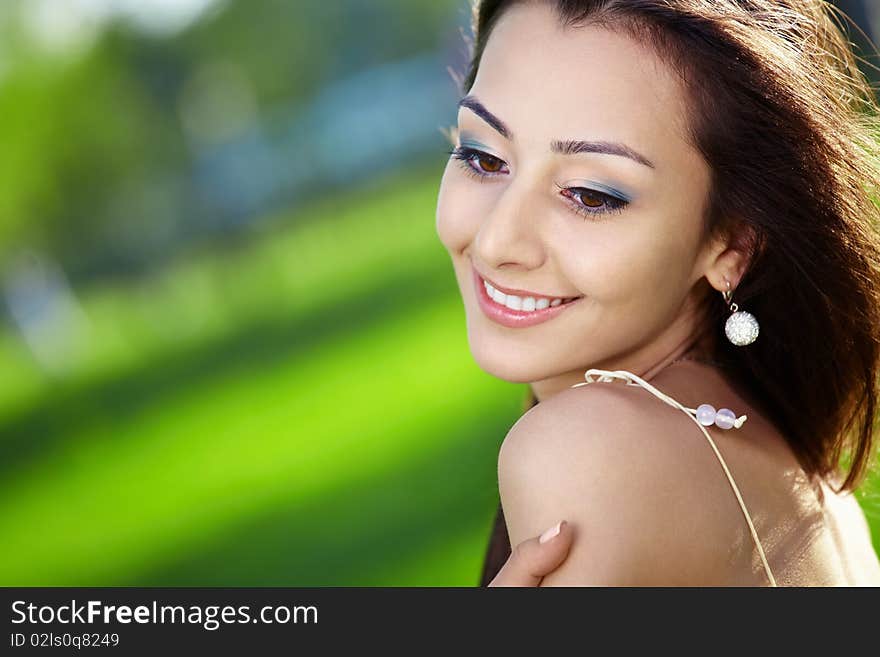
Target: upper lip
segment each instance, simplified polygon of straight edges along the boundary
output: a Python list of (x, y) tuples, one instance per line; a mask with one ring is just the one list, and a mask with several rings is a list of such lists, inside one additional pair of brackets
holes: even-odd
[(485, 281), (489, 283), (494, 288), (508, 295), (514, 295), (522, 297), (542, 297), (552, 299), (558, 298), (561, 299), (573, 298), (579, 295), (560, 295), (546, 294), (525, 290), (513, 288), (509, 288), (498, 284), (494, 281), (485, 276), (478, 270), (476, 270), (478, 275)]

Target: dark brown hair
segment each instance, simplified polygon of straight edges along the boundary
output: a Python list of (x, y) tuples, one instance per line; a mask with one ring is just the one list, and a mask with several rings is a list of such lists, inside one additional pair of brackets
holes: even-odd
[[(847, 477), (836, 491), (853, 490), (861, 484), (873, 457), (880, 375), (880, 113), (875, 93), (861, 69), (834, 7), (823, 0), (546, 0), (566, 28), (592, 24), (622, 32), (652, 48), (680, 76), (690, 100), (689, 139), (711, 168), (712, 179), (702, 226), (702, 239), (728, 234), (749, 256), (748, 268), (733, 293), (739, 307), (754, 314), (762, 326), (759, 338), (748, 346), (736, 346), (725, 339), (713, 340), (712, 359), (722, 364), (728, 380), (778, 427), (809, 477), (837, 478), (848, 463)], [(491, 29), (506, 9), (527, 0), (472, 0), (472, 38), (469, 71), (459, 84), (464, 94), (472, 88)], [(720, 331), (729, 312), (722, 296), (703, 280), (706, 290), (700, 331)], [(504, 521), (499, 508), (494, 532), (500, 535)], [(482, 584), (493, 574), (487, 562)], [(525, 408), (536, 403), (531, 393)]]

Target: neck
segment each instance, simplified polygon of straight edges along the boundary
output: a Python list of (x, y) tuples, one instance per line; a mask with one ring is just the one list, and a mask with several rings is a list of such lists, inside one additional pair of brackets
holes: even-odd
[(594, 363), (583, 368), (558, 376), (531, 383), (531, 389), (539, 403), (576, 383), (583, 381), (586, 370), (593, 368), (609, 370), (628, 370), (648, 382), (672, 364), (687, 360), (696, 361), (716, 365), (720, 365), (712, 360), (714, 339), (710, 334), (694, 339), (689, 339), (681, 342), (670, 349), (666, 349), (661, 355), (641, 353)]

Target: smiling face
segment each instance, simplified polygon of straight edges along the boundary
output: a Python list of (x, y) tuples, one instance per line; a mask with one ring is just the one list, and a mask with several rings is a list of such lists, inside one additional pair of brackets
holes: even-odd
[[(457, 152), (448, 163), (441, 180), (436, 215), (438, 235), (450, 254), (463, 299), (470, 349), (480, 368), (502, 379), (531, 383), (539, 399), (582, 379), (585, 370), (594, 367), (644, 372), (683, 350), (693, 332), (701, 280), (711, 259), (699, 241), (702, 215), (710, 184), (710, 168), (684, 137), (688, 108), (685, 93), (674, 74), (647, 47), (620, 34), (595, 26), (561, 28), (551, 7), (533, 3), (515, 5), (502, 16), (490, 35), (473, 86), (458, 113)], [(484, 296), (485, 287), (474, 271), (501, 290), (520, 291), (517, 297), (554, 298), (579, 297), (572, 303), (533, 312), (509, 310)]]

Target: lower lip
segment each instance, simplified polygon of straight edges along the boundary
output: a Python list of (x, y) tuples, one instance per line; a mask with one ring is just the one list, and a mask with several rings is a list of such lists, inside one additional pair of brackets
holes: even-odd
[(548, 321), (578, 302), (582, 297), (566, 303), (533, 311), (517, 311), (497, 303), (487, 293), (483, 280), (476, 270), (472, 270), (475, 287), (479, 305), (488, 318), (504, 326), (512, 328), (524, 328)]

